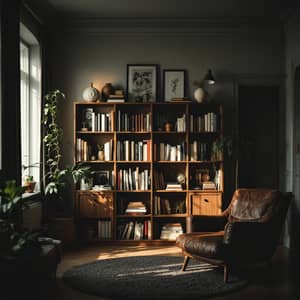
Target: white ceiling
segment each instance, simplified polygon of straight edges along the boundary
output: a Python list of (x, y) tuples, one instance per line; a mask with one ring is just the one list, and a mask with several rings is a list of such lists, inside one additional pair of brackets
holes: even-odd
[(279, 19), (291, 11), (292, 3), (294, 0), (205, 0), (45, 0), (41, 1), (37, 0), (27, 0), (28, 3), (32, 3), (36, 6), (49, 13), (51, 11), (63, 17), (74, 18), (207, 18), (235, 18), (239, 17), (246, 18), (254, 18)]

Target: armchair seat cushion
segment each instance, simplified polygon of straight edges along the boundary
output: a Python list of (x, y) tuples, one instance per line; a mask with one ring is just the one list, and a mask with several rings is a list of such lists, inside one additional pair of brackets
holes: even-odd
[(218, 232), (214, 232), (210, 233), (200, 232), (188, 233), (179, 235), (176, 240), (176, 245), (182, 249), (186, 253), (192, 256), (207, 257), (205, 258), (216, 260), (223, 260), (225, 253), (225, 249), (226, 245), (223, 243), (224, 231), (220, 231)]

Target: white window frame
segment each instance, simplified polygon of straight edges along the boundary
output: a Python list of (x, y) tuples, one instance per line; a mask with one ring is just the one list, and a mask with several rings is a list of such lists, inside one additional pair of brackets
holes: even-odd
[(21, 166), (22, 176), (21, 181), (24, 182), (25, 175), (32, 175), (36, 184), (34, 192), (40, 192), (41, 153), (40, 149), (41, 141), (41, 79), (41, 65), (40, 50), (38, 42), (25, 26), (21, 23), (20, 56), (20, 99), (21, 141)]

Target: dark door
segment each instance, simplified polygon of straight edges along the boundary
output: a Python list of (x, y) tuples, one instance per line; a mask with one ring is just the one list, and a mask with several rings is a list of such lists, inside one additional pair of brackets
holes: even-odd
[(239, 86), (238, 121), (238, 151), (239, 149), (238, 187), (255, 187), (278, 188), (278, 157), (279, 153), (278, 148), (279, 144), (278, 142), (279, 128), (278, 124), (279, 120), (279, 87), (275, 86), (265, 87), (267, 86), (243, 86)]

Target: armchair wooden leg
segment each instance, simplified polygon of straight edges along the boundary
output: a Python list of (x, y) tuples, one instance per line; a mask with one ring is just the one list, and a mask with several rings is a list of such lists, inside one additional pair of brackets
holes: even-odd
[(185, 271), (187, 265), (190, 258), (189, 256), (185, 256), (184, 259), (183, 265), (182, 266), (181, 271)]
[(228, 265), (224, 265), (224, 283), (227, 283), (228, 279), (229, 270), (229, 266)]

